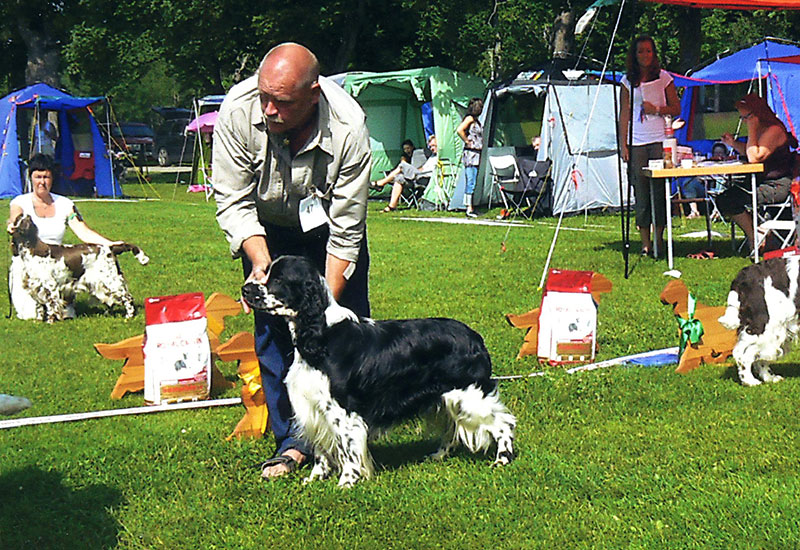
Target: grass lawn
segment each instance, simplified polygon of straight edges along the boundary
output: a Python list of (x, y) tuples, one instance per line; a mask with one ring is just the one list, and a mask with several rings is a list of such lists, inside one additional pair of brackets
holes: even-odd
[[(515, 359), (524, 333), (506, 324), (504, 313), (523, 313), (540, 304), (538, 285), (556, 222), (550, 218), (512, 228), (427, 222), (404, 218), (464, 217), (457, 213), (378, 212), (384, 202), (370, 203), (371, 297), (374, 317), (450, 316), (466, 322), (484, 336), (498, 375), (525, 374), (545, 368), (547, 376), (500, 382), (501, 396), (518, 419), (517, 460), (503, 469), (489, 469), (490, 457), (459, 452), (439, 464), (424, 459), (438, 444), (417, 421), (404, 425), (372, 445), (379, 470), (374, 478), (346, 491), (338, 489), (334, 480), (302, 486), (300, 474), (268, 482), (260, 480), (255, 464), (273, 453), (272, 439), (225, 442), (244, 410), (238, 406), (16, 428), (0, 430), (0, 548), (86, 549), (279, 548), (415, 549), (426, 548), (790, 548), (799, 546), (798, 416), (789, 397), (798, 385), (796, 353), (782, 359), (775, 370), (790, 377), (780, 384), (741, 388), (730, 365), (704, 366), (686, 375), (676, 375), (673, 368), (618, 367), (570, 375), (561, 367), (541, 367), (533, 358)], [(147, 188), (128, 184), (126, 193), (162, 200), (78, 203), (89, 224), (105, 235), (139, 244), (152, 259), (146, 267), (127, 254), (119, 257), (139, 309), (145, 297), (195, 291), (237, 294), (242, 276), (214, 219), (214, 204), (165, 182)], [(131, 320), (81, 301), (78, 319), (51, 325), (8, 319), (0, 320), (4, 352), (0, 367), (0, 392), (28, 396), (35, 405), (19, 417), (58, 414), (144, 405), (141, 393), (112, 402), (109, 395), (122, 365), (95, 354), (93, 342), (113, 342), (139, 334), (145, 329), (142, 309)], [(623, 278), (619, 217), (611, 215), (567, 218), (551, 263), (556, 268), (599, 271), (613, 282), (614, 290), (602, 298), (599, 310), (599, 360), (677, 345), (677, 323), (658, 297), (667, 280), (665, 262), (639, 258), (635, 242), (631, 277)], [(732, 278), (749, 260), (732, 254), (725, 238), (717, 238), (718, 260), (688, 260), (685, 255), (703, 248), (703, 240), (676, 239), (676, 266), (700, 302), (722, 305)], [(252, 328), (249, 317), (229, 318), (225, 336)], [(703, 220), (677, 221), (676, 235), (703, 229)], [(235, 381), (236, 364), (220, 363), (220, 370)], [(238, 387), (215, 397), (238, 397)], [(0, 258), (0, 270), (6, 272), (9, 256)], [(0, 308), (8, 309), (8, 296), (2, 292)], [(714, 227), (726, 236), (726, 225)]]

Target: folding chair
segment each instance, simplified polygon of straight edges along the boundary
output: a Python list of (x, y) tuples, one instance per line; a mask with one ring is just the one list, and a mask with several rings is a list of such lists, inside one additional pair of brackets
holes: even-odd
[(492, 179), (493, 191), (489, 197), (489, 209), (491, 209), (491, 198), (495, 191), (499, 194), (503, 201), (506, 209), (511, 209), (503, 189), (513, 190), (519, 184), (521, 180), (515, 157), (509, 154), (505, 155), (489, 156), (489, 162)]
[(447, 210), (450, 202), (458, 173), (457, 166), (448, 159), (439, 157), (437, 165), (436, 172), (433, 177), (434, 186), (434, 190), (436, 198), (435, 209)]
[(403, 190), (400, 196), (400, 202), (410, 208), (421, 209), (421, 200), (425, 190), (430, 182), (431, 176), (421, 176), (411, 180), (406, 180), (406, 182), (403, 186)]
[(793, 197), (790, 195), (783, 203), (779, 203), (764, 205), (759, 208), (759, 215), (758, 232), (756, 236), (756, 246), (760, 246), (770, 235), (774, 235), (780, 242), (780, 248), (785, 248), (792, 245), (796, 235), (796, 223), (792, 215), (792, 203)]
[(507, 209), (515, 215), (519, 215), (528, 219), (532, 219), (534, 215), (535, 199), (545, 191), (544, 186), (546, 185), (552, 163), (552, 160), (538, 161), (532, 161), (528, 159), (519, 159), (522, 170), (519, 181), (512, 187), (502, 183), (498, 186), (504, 203)]

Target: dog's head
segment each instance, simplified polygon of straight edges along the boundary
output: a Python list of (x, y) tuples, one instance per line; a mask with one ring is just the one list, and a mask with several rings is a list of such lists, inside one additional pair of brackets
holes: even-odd
[(280, 256), (269, 266), (266, 283), (248, 282), (242, 287), (242, 295), (247, 304), (254, 309), (290, 319), (297, 319), (299, 315), (314, 317), (324, 316), (324, 312), (329, 304), (329, 292), (323, 278), (315, 267), (308, 259), (298, 256)]
[(38, 229), (29, 215), (21, 215), (7, 226), (7, 230), (12, 238), (12, 245), (14, 254), (17, 254), (20, 247), (25, 247), (32, 248), (38, 243)]

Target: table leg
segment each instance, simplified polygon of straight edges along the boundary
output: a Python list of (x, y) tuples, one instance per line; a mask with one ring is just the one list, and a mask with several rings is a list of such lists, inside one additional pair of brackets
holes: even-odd
[(650, 178), (650, 190), (649, 197), (651, 209), (651, 244), (653, 256), (657, 259), (661, 251), (658, 247), (656, 236), (655, 199), (655, 190), (653, 178)]
[(673, 268), (673, 253), (672, 232), (671, 209), (671, 186), (672, 180), (668, 177), (665, 181), (665, 191), (667, 235), (667, 252), (668, 266), (671, 271)]
[(753, 230), (753, 243), (754, 263), (759, 263), (758, 247), (757, 243), (758, 227), (757, 197), (756, 174), (751, 174), (751, 186), (752, 208)]

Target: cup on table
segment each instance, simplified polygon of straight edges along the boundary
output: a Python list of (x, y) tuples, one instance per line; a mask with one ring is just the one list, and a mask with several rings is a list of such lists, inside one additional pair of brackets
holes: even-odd
[(691, 158), (685, 158), (681, 160), (681, 168), (688, 169), (692, 168), (694, 163), (693, 159)]

